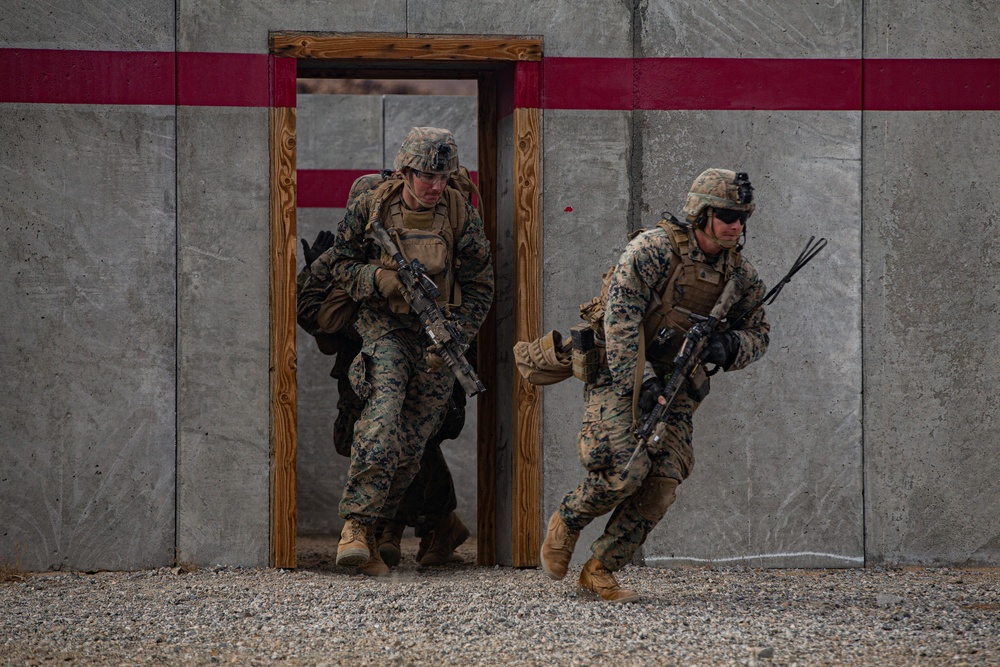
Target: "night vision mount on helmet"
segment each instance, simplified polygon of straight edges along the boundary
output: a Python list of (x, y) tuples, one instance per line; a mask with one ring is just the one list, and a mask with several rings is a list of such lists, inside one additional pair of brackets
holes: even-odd
[(694, 224), (696, 228), (701, 228), (706, 223), (709, 210), (727, 209), (752, 213), (755, 207), (753, 195), (753, 187), (746, 173), (716, 168), (709, 168), (701, 173), (695, 180), (690, 189), (683, 210), (688, 222)]
[(428, 127), (413, 127), (403, 141), (394, 161), (393, 170), (398, 172), (407, 167), (423, 172), (446, 174), (451, 174), (459, 169), (459, 159), (457, 147), (453, 134), (447, 129)]
[(746, 239), (746, 221), (755, 209), (753, 187), (749, 180), (747, 173), (717, 168), (709, 168), (701, 173), (695, 180), (690, 189), (683, 210), (687, 222), (703, 232), (714, 242), (727, 249), (734, 248), (738, 251), (743, 247), (740, 241), (722, 241), (716, 237), (710, 221), (715, 212), (725, 210), (742, 213), (743, 231), (740, 239)]

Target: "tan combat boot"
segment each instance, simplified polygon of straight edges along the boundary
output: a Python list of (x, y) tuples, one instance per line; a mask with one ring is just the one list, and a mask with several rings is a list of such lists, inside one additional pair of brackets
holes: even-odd
[(451, 512), (448, 516), (437, 524), (432, 534), (430, 543), (423, 557), (418, 563), (423, 567), (430, 567), (443, 565), (449, 562), (455, 549), (469, 538), (470, 532), (455, 512)]
[(602, 563), (595, 558), (590, 558), (584, 566), (581, 572), (577, 589), (578, 593), (586, 597), (599, 598), (612, 603), (629, 603), (638, 601), (640, 597), (637, 592), (627, 589), (621, 588), (614, 576)]
[(421, 536), (415, 558), (418, 563), (422, 560), (430, 545), (432, 540), (433, 532), (429, 532)]
[(401, 540), (405, 527), (405, 523), (395, 522), (386, 522), (384, 526), (378, 542), (378, 550), (383, 561), (392, 568), (399, 564), (401, 557)]
[(561, 518), (557, 510), (550, 518), (545, 539), (541, 547), (540, 558), (543, 569), (550, 578), (560, 580), (565, 577), (580, 531), (571, 531)]
[(383, 561), (378, 547), (374, 529), (369, 529), (368, 534), (368, 547), (371, 555), (367, 563), (361, 565), (358, 569), (358, 573), (365, 575), (374, 577), (385, 576), (390, 573), (390, 567)]
[(343, 528), (340, 540), (338, 544), (336, 563), (339, 566), (354, 567), (366, 564), (370, 557), (368, 534), (372, 529), (353, 519), (347, 519)]

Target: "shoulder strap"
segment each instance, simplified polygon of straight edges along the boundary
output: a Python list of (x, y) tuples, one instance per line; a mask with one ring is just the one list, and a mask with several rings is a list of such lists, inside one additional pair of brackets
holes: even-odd
[(458, 171), (453, 174), (449, 180), (448, 185), (457, 190), (472, 204), (474, 195), (476, 197), (475, 204), (478, 213), (482, 218), (482, 196), (476, 184), (472, 181), (470, 173), (467, 168), (463, 166), (459, 166)]
[(672, 252), (671, 265), (666, 280), (663, 285), (662, 291), (654, 294), (648, 311), (660, 306), (667, 297), (666, 293), (684, 261), (690, 261), (688, 251), (690, 240), (685, 229), (665, 219), (660, 221), (657, 226), (664, 229), (670, 239)]

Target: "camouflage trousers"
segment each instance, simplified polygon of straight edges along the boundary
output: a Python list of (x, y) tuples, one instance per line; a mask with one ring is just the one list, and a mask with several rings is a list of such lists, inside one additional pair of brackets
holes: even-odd
[(636, 552), (672, 503), (676, 486), (690, 474), (694, 461), (692, 443), (692, 417), (697, 405), (682, 389), (668, 413), (668, 419), (657, 427), (658, 441), (642, 451), (623, 474), (637, 443), (632, 433), (632, 396), (618, 396), (609, 384), (585, 385), (585, 413), (578, 439), (579, 458), (587, 473), (585, 480), (562, 500), (559, 511), (568, 528), (580, 530), (599, 516), (612, 512), (603, 533), (591, 546), (594, 556), (610, 570), (617, 571), (632, 561)]
[(355, 425), (348, 478), (339, 507), (339, 516), (370, 524), (380, 519), (393, 519), (407, 489), (417, 474), (427, 441), (438, 429), (446, 413), (447, 402), (455, 380), (448, 369), (429, 371), (424, 360), (426, 342), (421, 333), (405, 330), (396, 330), (367, 345), (353, 361), (349, 373), (352, 388), (364, 402), (364, 407)]

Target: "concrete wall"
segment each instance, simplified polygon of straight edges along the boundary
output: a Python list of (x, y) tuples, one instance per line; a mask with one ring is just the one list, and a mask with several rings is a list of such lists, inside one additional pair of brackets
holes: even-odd
[[(101, 103), (99, 85), (86, 102), (17, 102), (20, 91), (103, 74), (77, 68), (10, 86), (22, 73), (12, 48), (167, 54), (159, 71), (170, 81), (173, 52), (266, 55), (271, 30), (397, 33), (521, 34), (542, 36), (547, 59), (760, 58), (842, 59), (848, 68), (864, 60), (999, 58), (1000, 17), (973, 1), (859, 0), (812, 4), (783, 0), (715, 4), (702, 1), (542, 0), (239, 3), (114, 0), (100, 5), (63, 1), (0, 7), (0, 137), (0, 245), (8, 286), (0, 335), (4, 399), (0, 408), (0, 560), (32, 568), (143, 568), (168, 563), (174, 552), (200, 563), (266, 564), (268, 556), (268, 111), (262, 106)], [(633, 229), (655, 223), (661, 209), (678, 210), (692, 177), (707, 166), (734, 166), (750, 171), (761, 204), (749, 227), (748, 256), (773, 285), (811, 234), (828, 237), (830, 246), (795, 279), (769, 313), (773, 327), (771, 352), (750, 370), (721, 377), (696, 420), (696, 467), (667, 517), (644, 547), (646, 563), (709, 562), (778, 566), (857, 566), (866, 562), (1000, 564), (1000, 521), (991, 510), (1000, 485), (997, 456), (997, 265), (993, 233), (998, 217), (997, 111), (866, 110), (860, 89), (856, 108), (777, 111), (724, 109), (568, 108), (543, 100), (543, 328), (568, 328)], [(574, 443), (581, 410), (578, 384), (568, 382), (543, 391), (544, 514), (582, 478)], [(502, 196), (497, 257), (502, 270), (510, 264), (510, 204)], [(318, 363), (300, 374), (302, 392), (321, 391), (326, 375)], [(500, 421), (500, 478), (508, 478), (509, 424)], [(300, 237), (337, 218), (304, 212)], [(510, 313), (509, 274), (502, 274), (497, 317)], [(325, 426), (301, 430), (304, 444)], [(500, 137), (510, 137), (509, 118), (500, 120)], [(500, 535), (501, 560), (510, 536)], [(501, 495), (499, 512), (513, 511)]]
[[(642, 148), (639, 223), (649, 225), (665, 209), (679, 214), (692, 177), (708, 166), (728, 166), (751, 174), (758, 206), (749, 224), (745, 254), (770, 287), (786, 272), (810, 236), (826, 237), (830, 244), (766, 312), (773, 328), (768, 355), (745, 371), (713, 377), (713, 392), (694, 416), (696, 468), (679, 490), (677, 502), (644, 547), (647, 562), (667, 564), (677, 561), (728, 563), (737, 560), (764, 566), (849, 566), (864, 563), (861, 401), (858, 384), (861, 377), (861, 113), (856, 111), (712, 111), (636, 111), (634, 121)], [(658, 3), (646, 12), (638, 52), (643, 57), (725, 57), (735, 53), (747, 58), (859, 58), (861, 51), (861, 1), (806, 5), (795, 2), (748, 3), (737, 11), (702, 2)]]
[[(4, 104), (0, 106), (0, 274), (5, 285), (0, 330), (0, 562), (36, 569), (140, 568), (168, 563), (175, 545), (176, 359), (176, 113), (173, 107), (48, 104)], [(25, 4), (0, 8), (0, 46), (11, 48), (65, 48), (103, 50), (173, 50), (173, 3), (152, 0), (123, 4), (112, 19), (89, 4), (78, 13)]]
[[(1000, 213), (994, 185), (1000, 177), (996, 131), (1000, 118), (998, 111), (905, 113), (873, 112), (864, 116), (864, 385), (866, 504), (866, 546), (870, 560), (933, 563), (997, 564), (1000, 560), (1000, 525), (995, 512), (1000, 463), (995, 453), (1000, 437), (996, 384), (1000, 376), (1000, 291), (996, 277), (1000, 271), (996, 231)], [(995, 12), (976, 11), (976, 2), (935, 6), (891, 0), (866, 1), (865, 45), (868, 58), (963, 58), (1000, 57), (1000, 21)]]

